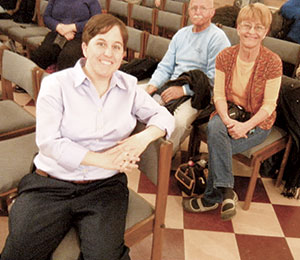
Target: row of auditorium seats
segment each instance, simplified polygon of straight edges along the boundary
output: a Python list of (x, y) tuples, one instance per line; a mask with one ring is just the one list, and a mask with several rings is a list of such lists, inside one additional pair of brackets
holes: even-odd
[(170, 38), (173, 36), (176, 31), (186, 25), (187, 19), (187, 3), (178, 2), (174, 1), (167, 1), (162, 9), (155, 8), (144, 5), (140, 5), (132, 4), (122, 1), (118, 0), (108, 0), (107, 5), (107, 12), (115, 15), (120, 18), (128, 25), (142, 30), (146, 30), (155, 35), (159, 35)]
[[(129, 35), (128, 48), (128, 60), (132, 59), (134, 55), (132, 52), (137, 53), (139, 58), (152, 57), (158, 60), (161, 60), (168, 48), (169, 43), (170, 39), (157, 35), (152, 34), (135, 28), (127, 26)], [(289, 64), (293, 67), (293, 71), (292, 75), (286, 75), (294, 77), (300, 61), (300, 46), (299, 44), (283, 40), (271, 37), (266, 37), (263, 42), (264, 46), (265, 46), (274, 52), (277, 53), (285, 64)], [(222, 29), (226, 34), (232, 45), (239, 44), (239, 37), (235, 28), (228, 27), (226, 26), (222, 26)], [(137, 55), (135, 54), (135, 58)]]
[(38, 151), (35, 143), (35, 117), (14, 101), (13, 96), (13, 87), (17, 85), (23, 88), (35, 103), (37, 97), (41, 78), (47, 74), (33, 62), (29, 59), (17, 53), (10, 51), (2, 42), (0, 45), (0, 69), (2, 89), (0, 96), (0, 109), (1, 113), (0, 122), (0, 166), (1, 170), (0, 179), (0, 198), (5, 196), (15, 191), (18, 182), (20, 178), (30, 171), (34, 154)]
[[(124, 1), (116, 0), (99, 0), (103, 10), (103, 12), (107, 12), (117, 16), (123, 20), (127, 25), (138, 28), (142, 30), (146, 30), (155, 35), (161, 35), (170, 38), (179, 29), (186, 25), (186, 17), (187, 3), (172, 1), (166, 1), (161, 10), (143, 5), (131, 4)], [(48, 2), (45, 0), (36, 0), (35, 11), (35, 23), (31, 24), (20, 24), (8, 19), (6, 20), (1, 20), (0, 27), (0, 33), (7, 36), (11, 41), (13, 43), (17, 42), (21, 44), (27, 56), (30, 57), (30, 52), (38, 47), (41, 43), (46, 35), (50, 30), (44, 26), (43, 19), (43, 15)], [(151, 1), (154, 3), (154, 0), (149, 0), (147, 3), (149, 6)]]
[(128, 51), (127, 52), (127, 59), (129, 62), (132, 58), (136, 57), (140, 58), (151, 57), (159, 61), (162, 59), (169, 46), (170, 40), (161, 36), (151, 34), (148, 32), (144, 31), (131, 27), (127, 26), (129, 37), (127, 47)]
[[(162, 1), (161, 9), (155, 8), (154, 0), (142, 0), (140, 5), (136, 4), (128, 4), (128, 2), (119, 0), (99, 0), (100, 3), (104, 12), (107, 12), (117, 16), (123, 20), (129, 26), (143, 31), (146, 30), (152, 35), (158, 35), (167, 38), (171, 38), (176, 31), (186, 25), (190, 25), (191, 23), (186, 14), (188, 9), (187, 2), (179, 2), (170, 0)], [(43, 14), (47, 5), (47, 0), (36, 0), (35, 18), (38, 24), (22, 24), (16, 23), (11, 20), (1, 20), (0, 27), (0, 33), (5, 35), (12, 40), (21, 43), (26, 51), (28, 56), (30, 56), (30, 51), (36, 49), (50, 30), (43, 25)], [(287, 43), (283, 40), (273, 39), (268, 36), (264, 42), (266, 46), (284, 58), (283, 61), (297, 66), (299, 62), (299, 45), (294, 43)], [(232, 44), (238, 43), (238, 37), (236, 33), (236, 29), (224, 26), (223, 28), (230, 40)], [(287, 49), (282, 47), (283, 44), (288, 45)], [(285, 55), (286, 51), (291, 55)], [(157, 51), (161, 52), (158, 48)]]

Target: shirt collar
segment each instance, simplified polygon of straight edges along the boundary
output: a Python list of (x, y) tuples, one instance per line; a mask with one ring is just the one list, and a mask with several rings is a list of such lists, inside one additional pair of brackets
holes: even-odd
[[(78, 60), (74, 67), (74, 76), (75, 88), (85, 84), (86, 81), (90, 82), (90, 81), (85, 73), (83, 69), (84, 64), (85, 66), (86, 58), (80, 58), (82, 59)], [(110, 84), (110, 88), (117, 87), (118, 87), (121, 89), (126, 89), (126, 85), (122, 76), (123, 73), (119, 71), (115, 71), (117, 72), (113, 73), (112, 78)]]

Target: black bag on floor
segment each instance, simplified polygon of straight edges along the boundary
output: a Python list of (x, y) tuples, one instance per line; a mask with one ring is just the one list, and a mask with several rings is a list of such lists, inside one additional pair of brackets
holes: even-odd
[(120, 68), (121, 71), (125, 72), (134, 76), (139, 80), (150, 78), (157, 67), (158, 63), (155, 59), (151, 58), (144, 58), (142, 59), (137, 58), (133, 59), (129, 62), (121, 65)]
[(207, 177), (208, 175), (208, 170), (207, 166), (208, 164), (206, 159), (199, 159), (199, 156), (196, 157), (190, 160), (186, 163), (181, 164), (178, 168), (175, 174), (175, 176), (179, 189), (189, 196), (193, 196), (203, 194), (205, 190)]

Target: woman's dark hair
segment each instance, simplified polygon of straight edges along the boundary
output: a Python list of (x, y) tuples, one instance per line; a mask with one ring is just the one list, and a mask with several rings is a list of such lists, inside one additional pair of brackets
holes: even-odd
[(95, 15), (89, 19), (84, 28), (82, 37), (82, 41), (88, 44), (90, 40), (94, 37), (99, 34), (103, 34), (109, 31), (112, 27), (117, 26), (119, 27), (123, 42), (124, 52), (126, 49), (128, 38), (128, 34), (126, 26), (121, 20), (114, 16), (110, 14), (97, 14), (99, 15)]

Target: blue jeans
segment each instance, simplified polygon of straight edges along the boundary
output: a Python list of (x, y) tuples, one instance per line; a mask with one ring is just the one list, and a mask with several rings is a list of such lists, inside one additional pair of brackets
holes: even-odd
[(213, 203), (220, 203), (223, 201), (222, 194), (217, 188), (219, 187), (232, 188), (234, 187), (234, 179), (232, 171), (232, 155), (243, 152), (263, 142), (272, 130), (264, 130), (256, 126), (254, 133), (248, 134), (248, 138), (232, 139), (228, 133), (227, 128), (219, 116), (220, 115), (216, 115), (208, 122), (207, 131), (207, 140), (209, 156), (209, 165), (208, 163), (209, 173), (206, 189), (203, 198), (206, 202)]

